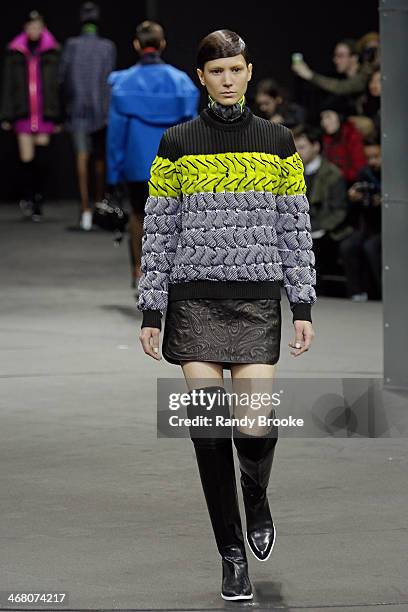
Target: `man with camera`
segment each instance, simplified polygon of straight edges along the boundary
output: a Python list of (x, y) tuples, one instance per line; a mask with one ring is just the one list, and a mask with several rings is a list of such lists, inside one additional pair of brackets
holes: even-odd
[(365, 141), (365, 153), (368, 163), (359, 173), (357, 180), (348, 190), (348, 196), (353, 208), (353, 213), (355, 230), (351, 236), (341, 242), (340, 251), (347, 279), (348, 292), (353, 301), (364, 301), (368, 300), (367, 285), (371, 279), (375, 296), (381, 297), (381, 147), (378, 141), (373, 139)]
[(328, 92), (339, 95), (350, 95), (364, 92), (369, 79), (379, 62), (379, 36), (377, 40), (372, 36), (367, 40), (367, 35), (357, 43), (350, 39), (344, 39), (336, 44), (333, 54), (333, 59), (338, 77), (331, 77), (319, 74), (311, 69), (304, 61), (302, 54), (292, 54), (292, 70), (301, 78)]

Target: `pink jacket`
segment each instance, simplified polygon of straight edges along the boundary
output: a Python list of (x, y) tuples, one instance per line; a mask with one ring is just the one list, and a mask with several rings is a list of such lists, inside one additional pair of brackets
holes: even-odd
[(28, 74), (30, 117), (17, 120), (14, 124), (14, 128), (17, 133), (52, 133), (54, 130), (54, 122), (43, 120), (42, 111), (43, 102), (42, 93), (42, 85), (40, 67), (40, 54), (49, 50), (58, 48), (58, 44), (55, 38), (49, 30), (45, 28), (41, 37), (35, 54), (32, 54), (29, 48), (27, 35), (24, 31), (14, 38), (7, 47), (11, 50), (20, 51), (26, 58)]

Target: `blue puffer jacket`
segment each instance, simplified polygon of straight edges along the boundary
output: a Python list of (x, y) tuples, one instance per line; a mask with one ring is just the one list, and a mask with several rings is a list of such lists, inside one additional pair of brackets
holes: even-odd
[(114, 185), (123, 180), (130, 181), (149, 181), (151, 166), (157, 152), (162, 135), (168, 127), (194, 118), (198, 113), (199, 91), (187, 74), (160, 60), (153, 63), (141, 61), (129, 69), (111, 72), (107, 82), (112, 86), (112, 92), (108, 123), (107, 148), (108, 183)]

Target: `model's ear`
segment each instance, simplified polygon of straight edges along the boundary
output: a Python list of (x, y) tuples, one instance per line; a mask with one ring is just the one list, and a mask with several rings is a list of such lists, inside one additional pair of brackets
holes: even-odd
[(196, 69), (198, 77), (202, 85), (205, 86), (205, 83), (203, 71), (199, 68)]
[(140, 43), (138, 39), (134, 39), (133, 44), (134, 48), (138, 54), (139, 52), (140, 54), (141, 48)]
[(248, 66), (248, 81), (250, 81), (252, 77), (253, 66), (252, 63), (249, 63)]
[(167, 45), (167, 43), (165, 39), (162, 39), (160, 42), (160, 52), (163, 52), (165, 49)]

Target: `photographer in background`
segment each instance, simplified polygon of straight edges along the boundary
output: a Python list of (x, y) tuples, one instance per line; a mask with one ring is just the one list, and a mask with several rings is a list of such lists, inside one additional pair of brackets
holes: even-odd
[(350, 297), (355, 301), (364, 301), (368, 300), (367, 286), (367, 272), (369, 272), (374, 285), (375, 297), (381, 297), (381, 146), (377, 140), (367, 140), (364, 147), (367, 160), (367, 164), (358, 174), (357, 181), (348, 189), (348, 196), (354, 208), (356, 223), (356, 228), (353, 234), (342, 242), (340, 246), (340, 251), (347, 279), (347, 284)]
[(370, 32), (364, 36), (357, 42), (350, 39), (344, 39), (336, 44), (333, 55), (333, 59), (338, 77), (331, 77), (319, 74), (312, 70), (303, 59), (302, 55), (298, 53), (292, 55), (292, 70), (298, 76), (324, 91), (337, 96), (348, 96), (350, 102), (356, 103), (356, 97), (364, 93), (368, 83), (374, 71), (379, 66), (379, 35), (375, 32)]

